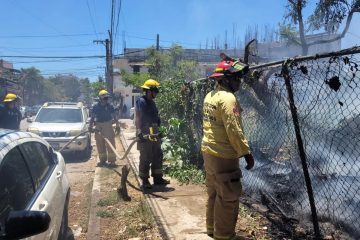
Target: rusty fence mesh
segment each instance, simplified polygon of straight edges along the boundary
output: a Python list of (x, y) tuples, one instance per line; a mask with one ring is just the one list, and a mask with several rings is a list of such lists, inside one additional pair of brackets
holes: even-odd
[[(245, 79), (237, 96), (243, 110), (242, 114), (244, 129), (257, 163), (253, 170), (244, 172), (244, 177), (243, 181), (245, 192), (254, 198), (271, 201), (284, 216), (301, 220), (311, 220), (311, 209), (300, 155), (294, 128), (293, 116), (290, 110), (290, 103), (284, 77), (284, 69), (288, 72), (290, 87), (293, 91), (297, 117), (305, 152), (306, 167), (309, 173), (314, 200), (321, 231), (325, 233), (329, 230), (323, 222), (329, 222), (339, 228), (344, 229), (355, 237), (360, 237), (360, 52), (358, 47), (339, 52), (295, 59), (260, 66), (253, 66), (249, 77)], [(196, 102), (196, 106), (189, 105), (188, 109), (196, 109), (198, 117), (191, 120), (197, 144), (201, 141), (201, 104)], [(206, 95), (199, 84), (191, 84), (189, 101), (198, 100)], [(208, 81), (202, 88), (209, 88)], [(243, 168), (245, 161), (240, 161)]]

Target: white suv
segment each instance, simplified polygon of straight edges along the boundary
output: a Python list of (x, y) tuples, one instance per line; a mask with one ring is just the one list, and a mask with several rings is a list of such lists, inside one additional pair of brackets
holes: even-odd
[[(65, 163), (61, 154), (54, 151), (48, 143), (37, 135), (30, 133), (10, 130), (0, 129), (0, 239), (16, 239), (31, 236), (29, 235), (37, 234), (29, 239), (35, 240), (46, 239), (62, 239), (66, 234), (68, 226), (68, 206), (70, 194), (69, 182), (66, 173)], [(42, 230), (38, 232), (38, 221), (34, 220), (25, 222), (24, 213), (29, 216), (41, 213), (45, 214), (50, 217)], [(17, 224), (9, 224), (14, 213), (18, 213), (19, 210), (22, 216), (18, 219)]]
[[(82, 103), (56, 102), (48, 102), (41, 107), (34, 120), (27, 130), (42, 137), (49, 142), (52, 147), (56, 150), (60, 149), (74, 137), (83, 132), (87, 131), (88, 127), (88, 112)], [(91, 154), (91, 141), (89, 133), (84, 133), (65, 148), (62, 152), (82, 152), (84, 157), (89, 158)]]

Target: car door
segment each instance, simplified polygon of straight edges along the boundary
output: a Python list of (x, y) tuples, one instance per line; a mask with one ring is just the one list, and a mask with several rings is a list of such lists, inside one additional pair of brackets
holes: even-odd
[(29, 210), (33, 200), (35, 196), (35, 188), (30, 172), (22, 155), (18, 147), (14, 147), (5, 156), (2, 161), (0, 167), (0, 234), (4, 226), (5, 221), (7, 218), (10, 211), (17, 210)]
[[(64, 201), (65, 197), (63, 193), (62, 184), (63, 170), (59, 166), (48, 150), (47, 146), (39, 142), (34, 141), (32, 142), (26, 142), (19, 146), (25, 157), (25, 160), (29, 167), (33, 179), (36, 192), (38, 196), (31, 209), (32, 210), (47, 211), (51, 218), (51, 223), (47, 233), (42, 239), (57, 239), (58, 233), (61, 223), (62, 213), (64, 206)], [(41, 238), (33, 238), (37, 240)]]

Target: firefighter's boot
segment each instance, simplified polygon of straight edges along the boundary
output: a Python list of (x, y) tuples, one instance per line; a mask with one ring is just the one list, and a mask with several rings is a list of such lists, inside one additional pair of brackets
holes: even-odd
[(165, 185), (170, 184), (170, 181), (163, 178), (162, 175), (157, 175), (159, 176), (155, 176), (153, 177), (154, 183), (154, 185)]
[(142, 178), (142, 185), (143, 189), (151, 189), (152, 187), (151, 183), (149, 182), (148, 178)]

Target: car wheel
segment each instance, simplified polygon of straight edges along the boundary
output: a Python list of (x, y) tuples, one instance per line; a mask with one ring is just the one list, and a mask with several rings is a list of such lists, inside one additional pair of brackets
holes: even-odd
[(70, 195), (70, 191), (69, 191), (66, 198), (66, 202), (64, 207), (62, 219), (59, 233), (58, 238), (58, 240), (66, 240), (68, 229), (68, 208)]

